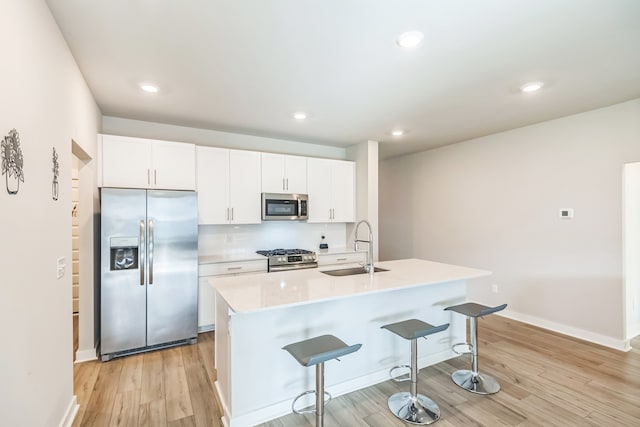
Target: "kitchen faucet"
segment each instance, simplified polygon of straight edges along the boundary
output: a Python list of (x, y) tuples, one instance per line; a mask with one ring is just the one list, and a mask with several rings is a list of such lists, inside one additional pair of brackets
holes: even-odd
[[(368, 273), (373, 274), (374, 270), (373, 241), (373, 237), (372, 228), (370, 224), (367, 220), (361, 220), (356, 224), (355, 229), (354, 251), (359, 251), (358, 244), (360, 242), (368, 244), (368, 261), (364, 268)], [(369, 231), (368, 240), (358, 240), (358, 229), (361, 223), (366, 224)]]

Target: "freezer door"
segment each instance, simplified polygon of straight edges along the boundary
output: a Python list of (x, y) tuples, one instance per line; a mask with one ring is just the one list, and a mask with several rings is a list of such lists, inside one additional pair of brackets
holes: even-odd
[(147, 207), (148, 228), (147, 233), (148, 244), (147, 261), (148, 268), (147, 303), (147, 346), (197, 337), (197, 307), (198, 289), (197, 266), (197, 197), (195, 192), (148, 190)]
[(145, 251), (146, 190), (112, 189), (101, 189), (101, 282), (100, 325), (101, 351), (102, 355), (146, 346), (146, 290), (144, 273)]

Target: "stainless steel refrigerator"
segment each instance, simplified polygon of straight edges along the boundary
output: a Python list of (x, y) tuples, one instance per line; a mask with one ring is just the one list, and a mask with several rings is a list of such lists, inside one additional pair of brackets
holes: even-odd
[(100, 295), (100, 353), (103, 361), (119, 356), (187, 342), (194, 343), (197, 338), (197, 300), (198, 296), (197, 259), (197, 197), (195, 192), (104, 188), (101, 192), (101, 272)]

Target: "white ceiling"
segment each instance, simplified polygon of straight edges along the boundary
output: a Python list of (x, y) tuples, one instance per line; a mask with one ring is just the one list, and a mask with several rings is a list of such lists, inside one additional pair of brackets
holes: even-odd
[[(368, 140), (380, 140), (380, 156), (384, 158), (431, 148), (625, 101), (640, 97), (640, 0), (167, 0), (46, 0), (104, 115), (344, 147)], [(425, 33), (423, 44), (412, 50), (403, 50), (394, 45), (397, 34), (415, 29)], [(528, 95), (518, 92), (523, 83), (536, 80), (546, 82), (542, 90)], [(140, 82), (153, 82), (161, 88), (158, 94), (140, 92)], [(301, 110), (310, 114), (305, 122), (294, 121), (292, 113)], [(408, 134), (398, 139), (389, 135), (393, 128), (404, 128)]]

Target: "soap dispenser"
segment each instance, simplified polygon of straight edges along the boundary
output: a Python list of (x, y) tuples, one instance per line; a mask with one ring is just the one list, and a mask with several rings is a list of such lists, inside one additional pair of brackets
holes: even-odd
[(326, 250), (328, 249), (328, 245), (325, 239), (325, 237), (323, 234), (321, 237), (321, 241), (319, 247), (322, 250)]

